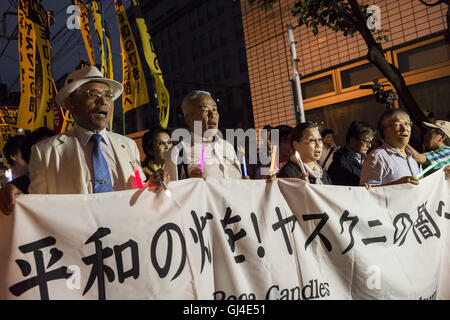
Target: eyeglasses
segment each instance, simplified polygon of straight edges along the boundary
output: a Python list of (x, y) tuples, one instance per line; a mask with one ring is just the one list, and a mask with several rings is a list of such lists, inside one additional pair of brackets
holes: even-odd
[(391, 126), (395, 129), (397, 130), (400, 129), (401, 126), (406, 127), (411, 127), (413, 123), (410, 121), (396, 121), (389, 126)]
[(101, 92), (95, 89), (89, 89), (84, 92), (90, 99), (97, 99), (101, 97), (108, 101), (113, 101), (114, 97), (114, 93), (113, 95), (112, 91), (108, 90)]
[(319, 145), (323, 144), (323, 139), (321, 138), (317, 139), (315, 139), (301, 140), (306, 142), (309, 143), (311, 145)]
[(365, 144), (367, 145), (371, 145), (373, 142), (373, 140), (367, 139), (361, 139), (360, 141)]

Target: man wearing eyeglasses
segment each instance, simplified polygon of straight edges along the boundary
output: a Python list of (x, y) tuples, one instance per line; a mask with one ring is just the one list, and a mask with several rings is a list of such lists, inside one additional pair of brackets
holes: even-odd
[(406, 147), (410, 139), (412, 123), (408, 114), (400, 109), (390, 109), (383, 113), (379, 121), (378, 125), (381, 136), (385, 142), (378, 148), (371, 152), (367, 159), (364, 161), (361, 172), (360, 185), (366, 185), (376, 186), (409, 183), (416, 185), (420, 183), (416, 177), (420, 173), (419, 165), (414, 159), (411, 152)]
[(360, 121), (353, 121), (348, 129), (346, 137), (346, 145), (338, 150), (334, 155), (334, 159), (329, 168), (328, 173), (335, 185), (359, 186), (362, 165), (367, 156), (367, 153), (370, 147), (376, 133), (376, 129), (368, 123)]
[[(82, 194), (108, 192), (130, 189), (136, 185), (134, 166), (140, 164), (140, 157), (138, 149), (134, 141), (128, 138), (106, 130), (112, 114), (114, 100), (121, 95), (123, 88), (119, 82), (104, 78), (97, 68), (91, 66), (77, 70), (68, 76), (64, 86), (56, 97), (56, 102), (63, 107), (71, 112), (76, 123), (74, 129), (56, 136), (34, 146), (32, 150), (29, 169), (31, 182), (28, 191), (37, 194)], [(5, 213), (10, 213), (13, 209), (17, 192), (11, 187), (2, 191), (0, 195), (0, 209)], [(140, 175), (145, 176), (139, 166)]]

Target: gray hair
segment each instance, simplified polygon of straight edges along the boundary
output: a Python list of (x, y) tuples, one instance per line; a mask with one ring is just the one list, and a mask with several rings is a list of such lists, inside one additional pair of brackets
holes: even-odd
[(196, 90), (194, 90), (187, 94), (183, 99), (181, 106), (183, 114), (185, 118), (192, 113), (193, 103), (192, 103), (200, 98), (205, 96), (210, 98), (213, 99), (211, 95), (208, 91)]
[(410, 121), (410, 117), (408, 113), (402, 109), (398, 109), (394, 108), (395, 109), (390, 109), (384, 112), (381, 116), (378, 122), (378, 126), (379, 132), (382, 138), (384, 139), (384, 135), (383, 131), (388, 125), (389, 120), (399, 115), (403, 115), (407, 117), (409, 122)]

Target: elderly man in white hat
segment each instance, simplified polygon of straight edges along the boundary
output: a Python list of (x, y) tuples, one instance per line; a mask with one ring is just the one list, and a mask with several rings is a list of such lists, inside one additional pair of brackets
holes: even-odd
[[(412, 151), (414, 159), (420, 164), (429, 165), (436, 165), (428, 174), (438, 170), (443, 167), (450, 165), (450, 148), (449, 144), (450, 136), (450, 122), (442, 120), (437, 120), (432, 123), (427, 122), (423, 122), (427, 129), (424, 139), (424, 145), (428, 152), (421, 154), (419, 153), (409, 145), (407, 147)], [(446, 167), (446, 171), (450, 169)]]
[[(76, 71), (69, 75), (64, 86), (59, 92), (56, 98), (57, 103), (71, 112), (76, 123), (73, 130), (60, 134), (38, 144), (33, 147), (30, 162), (30, 180), (29, 193), (46, 194), (82, 194), (108, 192), (130, 189), (135, 186), (134, 166), (139, 166), (140, 174), (144, 176), (140, 165), (140, 154), (134, 141), (121, 135), (106, 130), (113, 108), (113, 101), (121, 95), (123, 88), (119, 82), (104, 78), (96, 67), (90, 66)], [(5, 213), (10, 213), (13, 209), (17, 192), (10, 187), (3, 191), (0, 197), (0, 209)]]

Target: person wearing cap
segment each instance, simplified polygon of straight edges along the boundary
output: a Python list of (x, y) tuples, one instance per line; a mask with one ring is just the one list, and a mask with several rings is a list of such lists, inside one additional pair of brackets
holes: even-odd
[[(113, 102), (121, 95), (123, 88), (119, 82), (104, 78), (96, 67), (90, 66), (75, 71), (67, 77), (64, 87), (57, 93), (56, 102), (64, 108), (71, 112), (76, 124), (73, 130), (57, 135), (33, 146), (29, 165), (30, 179), (29, 194), (86, 194), (124, 190), (133, 188), (136, 184), (134, 166), (139, 166), (140, 176), (145, 177), (139, 165), (140, 161), (140, 155), (134, 140), (106, 130), (113, 111)], [(0, 192), (0, 209), (6, 214), (12, 212), (18, 192), (10, 187)]]
[(405, 147), (409, 142), (411, 134), (412, 123), (408, 114), (404, 111), (400, 109), (389, 109), (382, 114), (379, 120), (378, 125), (379, 131), (384, 142), (380, 147), (372, 151), (364, 161), (362, 165), (360, 180), (360, 186), (366, 186), (367, 189), (371, 186), (378, 186), (408, 183), (418, 185), (419, 181), (416, 177), (420, 171), (419, 165), (414, 159), (410, 151)]
[(450, 122), (442, 120), (437, 120), (433, 123), (425, 122), (422, 123), (428, 128), (424, 137), (424, 142), (425, 148), (430, 151), (422, 154), (421, 154), (409, 145), (407, 147), (412, 153), (415, 160), (421, 164), (427, 166), (436, 164), (434, 168), (430, 170), (427, 174), (428, 175), (450, 164), (450, 148), (449, 144), (450, 136)]

